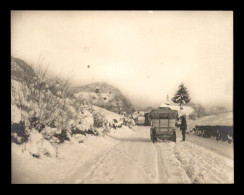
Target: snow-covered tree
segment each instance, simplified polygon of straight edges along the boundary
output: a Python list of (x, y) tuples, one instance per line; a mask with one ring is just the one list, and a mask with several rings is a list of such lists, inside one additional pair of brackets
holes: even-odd
[(179, 86), (179, 87), (175, 95), (172, 99), (173, 102), (179, 104), (180, 108), (181, 111), (183, 109), (182, 105), (184, 105), (190, 102), (191, 98), (190, 99), (189, 94), (187, 88), (184, 84), (185, 83), (181, 83)]

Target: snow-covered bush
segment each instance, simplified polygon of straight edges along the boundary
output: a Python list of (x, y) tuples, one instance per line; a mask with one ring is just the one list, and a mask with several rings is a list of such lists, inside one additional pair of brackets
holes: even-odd
[(94, 118), (93, 114), (89, 111), (88, 111), (86, 107), (81, 108), (80, 110), (79, 110), (74, 118), (68, 121), (68, 123), (67, 127), (71, 135), (78, 134), (84, 135), (88, 134), (92, 134), (96, 135), (97, 134), (95, 129), (94, 126)]
[(58, 133), (54, 133), (53, 136), (58, 139), (58, 143), (63, 143), (66, 139), (66, 141), (70, 141), (70, 134), (69, 134), (67, 129), (62, 129), (60, 134), (58, 131)]
[(104, 115), (103, 115), (100, 113), (96, 113), (92, 116), (94, 116), (94, 127), (101, 128), (99, 127), (104, 127), (105, 122), (105, 118)]
[[(56, 91), (52, 91), (56, 84), (55, 82), (43, 81), (43, 77), (39, 78), (40, 77), (34, 77), (34, 78), (22, 83), (18, 83), (18, 86), (13, 86), (11, 92), (12, 101), (11, 103), (15, 105), (22, 111), (26, 111), (29, 115), (28, 119), (23, 121), (30, 126), (30, 128), (34, 127), (40, 131), (47, 125), (54, 124), (54, 121), (59, 120), (64, 118), (65, 112), (67, 108), (66, 105), (67, 104), (65, 95), (66, 83), (60, 89), (61, 97), (54, 94)], [(58, 121), (57, 123), (59, 126), (64, 128), (65, 121)]]
[(50, 79), (46, 77), (46, 71), (43, 72), (39, 70), (34, 77), (23, 81), (21, 83), (11, 79), (11, 123), (12, 127), (11, 131), (12, 141), (18, 144), (22, 144), (24, 146), (24, 150), (29, 152), (34, 157), (40, 158), (44, 155), (49, 156), (57, 156), (56, 148), (58, 148), (58, 144), (62, 144), (66, 141), (78, 140), (79, 143), (82, 143), (84, 138), (87, 134), (97, 135), (101, 134), (102, 130), (106, 130), (120, 128), (124, 125), (132, 128), (134, 124), (134, 121), (124, 116), (111, 112), (109, 117), (102, 113), (94, 112), (92, 104), (76, 98), (71, 95), (68, 81), (65, 81), (58, 78)]
[[(65, 81), (58, 78), (53, 78), (49, 79), (45, 76), (47, 71), (38, 70), (35, 77), (29, 79), (22, 82), (22, 83), (12, 80), (11, 93), (11, 105), (19, 111), (20, 113), (17, 123), (22, 122), (24, 128), (22, 128), (26, 135), (29, 135), (32, 130), (36, 130), (41, 133), (44, 139), (49, 141), (52, 143), (62, 143), (66, 140), (69, 140), (72, 133), (72, 129), (76, 129), (90, 133), (96, 134), (94, 127), (94, 121), (92, 113), (88, 111), (90, 106), (86, 106), (84, 101), (78, 100), (71, 95), (70, 94), (68, 81)], [(19, 143), (16, 132), (12, 132), (12, 139)], [(17, 119), (17, 117), (13, 115), (13, 119)], [(25, 141), (29, 139), (21, 139)]]
[(29, 139), (27, 143), (25, 143), (23, 150), (29, 152), (33, 157), (40, 158), (44, 156), (56, 157), (57, 153), (55, 147), (48, 141), (43, 138), (42, 134), (37, 131), (34, 129), (32, 129), (31, 133), (30, 131)]
[(135, 125), (135, 123), (134, 119), (128, 117), (124, 117), (123, 115), (123, 125), (127, 126), (132, 129)]
[(108, 131), (113, 128), (114, 129), (121, 128), (124, 126), (128, 126), (131, 130), (135, 124), (134, 120), (130, 118), (125, 116), (126, 115), (119, 115), (115, 113), (112, 114), (111, 112), (106, 114), (104, 113), (99, 112), (95, 112), (94, 117), (94, 123), (96, 123), (96, 125), (93, 125), (97, 128), (102, 128), (105, 130), (103, 131)]
[[(44, 138), (44, 139), (49, 140), (53, 139), (54, 135), (57, 134), (61, 134), (61, 131), (59, 131), (55, 128), (50, 127), (46, 126), (41, 132)], [(57, 140), (56, 140), (57, 142), (59, 141)], [(52, 140), (53, 141), (56, 139)]]

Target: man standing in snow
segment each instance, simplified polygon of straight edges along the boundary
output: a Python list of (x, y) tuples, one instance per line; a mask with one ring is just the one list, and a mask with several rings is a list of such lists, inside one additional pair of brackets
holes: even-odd
[(185, 141), (185, 135), (187, 128), (186, 117), (184, 114), (181, 118), (182, 120), (181, 121), (180, 130), (182, 130), (182, 134), (183, 138), (182, 141)]

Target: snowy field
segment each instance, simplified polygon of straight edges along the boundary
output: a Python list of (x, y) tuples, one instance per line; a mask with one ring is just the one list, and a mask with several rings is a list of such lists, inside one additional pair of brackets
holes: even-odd
[[(233, 183), (233, 157), (227, 152), (233, 150), (233, 145), (227, 143), (224, 148), (222, 142), (209, 142), (208, 139), (203, 139), (193, 135), (187, 135), (186, 142), (181, 142), (181, 136), (180, 131), (177, 131), (177, 143), (166, 141), (158, 141), (155, 145), (151, 142), (149, 134), (149, 127), (137, 126), (134, 131), (125, 126), (122, 128), (113, 130), (109, 133), (98, 136), (87, 136), (83, 143), (73, 142), (65, 142), (59, 149), (59, 158), (44, 157), (40, 159), (34, 158), (28, 154), (21, 151), (21, 147), (12, 142), (12, 183), (108, 183)], [(212, 150), (215, 146), (218, 150)], [(225, 150), (228, 146), (229, 150)]]
[(233, 126), (233, 112), (226, 112), (228, 113), (223, 113), (215, 115), (205, 116), (199, 118), (195, 120), (187, 120), (188, 128), (189, 130), (195, 127), (195, 125), (209, 126), (213, 126), (217, 125), (222, 126)]

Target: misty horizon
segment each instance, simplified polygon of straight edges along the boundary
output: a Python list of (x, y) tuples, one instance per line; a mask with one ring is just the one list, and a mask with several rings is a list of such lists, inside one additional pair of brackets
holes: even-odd
[[(136, 108), (141, 109), (145, 109), (148, 107), (154, 107), (154, 108), (158, 107), (166, 101), (166, 97), (168, 96), (163, 97), (162, 95), (161, 101), (151, 103), (150, 100), (146, 100), (142, 97), (137, 97), (133, 100), (134, 99), (129, 98), (125, 91), (122, 90), (117, 86), (112, 83), (108, 82), (105, 80), (98, 81), (94, 82), (85, 82), (81, 83), (77, 82), (78, 83), (73, 82), (71, 78), (71, 88), (72, 87), (77, 87), (94, 83), (105, 83), (111, 85), (115, 87), (127, 98), (128, 98), (135, 107)], [(189, 102), (191, 103), (200, 104), (207, 108), (214, 106), (221, 106), (226, 107), (228, 111), (233, 111), (233, 107), (232, 103), (228, 102), (214, 102), (216, 101), (204, 103), (203, 102), (199, 102), (195, 100)], [(56, 76), (60, 76), (61, 78), (63, 77), (59, 74), (55, 72), (48, 72), (48, 75), (52, 78)], [(172, 104), (177, 105), (176, 103), (173, 103), (171, 99), (173, 98), (174, 93), (172, 96), (169, 95), (170, 102), (171, 106)], [(67, 76), (62, 78), (65, 80), (70, 78), (71, 77)], [(175, 93), (177, 89), (180, 84), (175, 87)], [(191, 98), (191, 93), (190, 96)]]
[(163, 103), (168, 95), (172, 98), (181, 82), (185, 83), (192, 101), (208, 106), (221, 105), (232, 111), (233, 99), (233, 11), (204, 11), (200, 12), (194, 11), (117, 11), (54, 11), (11, 11), (11, 55), (21, 59), (35, 66), (40, 56), (44, 58), (44, 66), (50, 62), (49, 70), (51, 75), (59, 75), (64, 78), (71, 77), (72, 86), (78, 86), (96, 82), (105, 82), (118, 88), (134, 105), (142, 107), (156, 107)]

